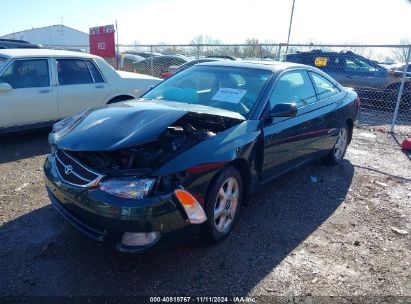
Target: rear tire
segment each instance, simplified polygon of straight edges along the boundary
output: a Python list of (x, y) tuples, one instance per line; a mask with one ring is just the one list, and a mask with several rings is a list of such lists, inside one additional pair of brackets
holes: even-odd
[(337, 140), (334, 146), (330, 152), (322, 159), (325, 164), (328, 165), (337, 165), (343, 161), (346, 151), (352, 135), (352, 131), (350, 127), (346, 124), (343, 128), (341, 128), (337, 138)]
[(207, 216), (207, 220), (203, 225), (203, 234), (206, 239), (212, 242), (218, 242), (229, 235), (238, 219), (239, 211), (241, 206), (243, 185), (240, 172), (234, 166), (228, 166), (220, 172), (216, 179), (212, 183), (209, 190), (205, 204), (205, 211)]

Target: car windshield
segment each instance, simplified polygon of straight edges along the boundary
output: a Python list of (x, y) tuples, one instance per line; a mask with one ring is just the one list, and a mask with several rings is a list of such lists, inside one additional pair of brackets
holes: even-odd
[(202, 105), (223, 109), (239, 113), (245, 116), (250, 112), (270, 77), (273, 72), (266, 70), (220, 66), (193, 66), (164, 81), (143, 96), (145, 99), (165, 100), (186, 103)]

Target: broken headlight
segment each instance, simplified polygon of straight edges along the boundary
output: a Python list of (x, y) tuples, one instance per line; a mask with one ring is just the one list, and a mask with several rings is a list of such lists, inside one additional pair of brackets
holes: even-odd
[(112, 195), (119, 197), (125, 198), (136, 199), (141, 199), (147, 197), (151, 190), (155, 182), (155, 179), (141, 179), (121, 178), (116, 179), (111, 179), (105, 180), (100, 182), (99, 187), (100, 190)]

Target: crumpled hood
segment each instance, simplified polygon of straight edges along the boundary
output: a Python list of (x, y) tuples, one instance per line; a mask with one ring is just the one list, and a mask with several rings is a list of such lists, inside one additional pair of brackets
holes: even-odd
[(245, 119), (239, 114), (232, 112), (203, 106), (177, 103), (164, 101), (162, 102), (150, 102), (143, 100), (132, 100), (87, 111), (74, 122), (67, 129), (63, 134), (53, 133), (50, 136), (50, 140), (59, 148), (74, 151), (104, 151), (128, 148), (134, 146), (139, 145), (153, 141), (169, 126), (189, 112), (199, 113), (209, 118), (231, 118), (240, 121)]

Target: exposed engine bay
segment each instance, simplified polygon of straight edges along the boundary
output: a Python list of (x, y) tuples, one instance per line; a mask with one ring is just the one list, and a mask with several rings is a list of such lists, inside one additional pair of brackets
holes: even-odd
[(84, 164), (97, 171), (107, 175), (128, 175), (133, 174), (142, 175), (149, 174), (154, 169), (158, 168), (181, 153), (200, 142), (214, 136), (218, 133), (233, 126), (239, 122), (238, 120), (228, 119), (224, 117), (209, 116), (196, 113), (189, 113), (166, 128), (156, 140), (150, 142), (125, 149), (106, 151), (71, 152), (72, 155)]

